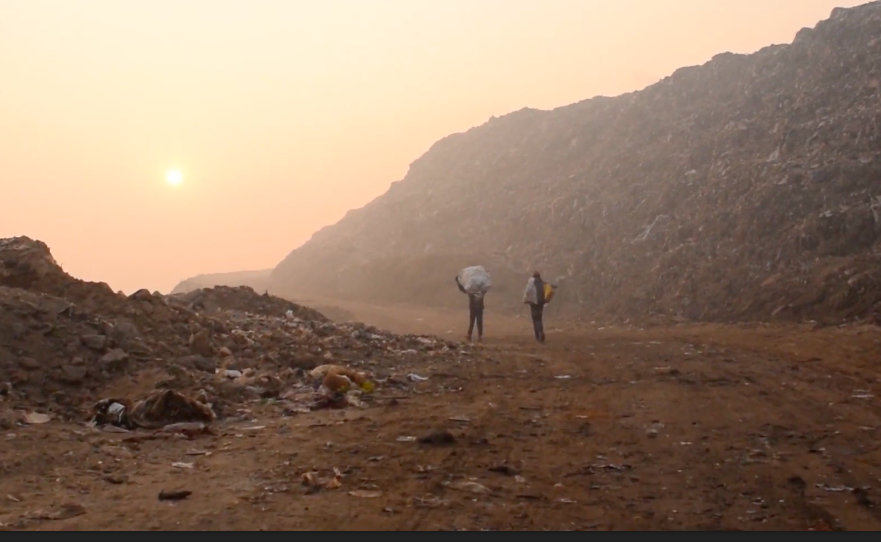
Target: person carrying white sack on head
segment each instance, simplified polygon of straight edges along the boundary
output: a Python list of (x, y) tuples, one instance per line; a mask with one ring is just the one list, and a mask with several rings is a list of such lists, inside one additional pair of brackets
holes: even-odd
[(468, 296), (469, 300), (469, 326), (467, 336), (468, 341), (472, 341), (474, 328), (476, 323), (478, 334), (478, 342), (482, 342), (483, 332), (484, 299), (486, 294), (490, 287), (490, 280), (489, 275), (483, 267), (477, 266), (464, 269), (460, 274), (455, 277), (455, 281), (460, 291)]

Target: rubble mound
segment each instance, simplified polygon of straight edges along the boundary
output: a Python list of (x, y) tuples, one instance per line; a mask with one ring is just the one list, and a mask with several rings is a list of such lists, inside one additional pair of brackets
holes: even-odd
[(317, 311), (267, 294), (259, 294), (249, 287), (245, 286), (234, 287), (224, 286), (201, 289), (187, 293), (174, 295), (169, 298), (174, 302), (180, 302), (192, 310), (200, 312), (212, 313), (226, 311), (236, 311), (260, 315), (281, 317), (286, 316), (289, 311), (293, 316), (300, 319), (324, 322), (329, 321), (326, 317)]
[(260, 271), (248, 271), (199, 275), (183, 280), (171, 291), (171, 295), (189, 293), (196, 290), (207, 288), (212, 288), (218, 286), (228, 286), (232, 287), (241, 286), (247, 286), (252, 288), (257, 291), (263, 291), (268, 289), (268, 279), (272, 270), (262, 270)]
[[(81, 282), (61, 271), (45, 244), (25, 238), (0, 240), (0, 415), (12, 408), (24, 411), (35, 408), (58, 416), (81, 419), (91, 412), (109, 384), (123, 381), (129, 388), (140, 373), (157, 375), (156, 389), (196, 394), (206, 402), (219, 417), (234, 411), (244, 402), (287, 394), (292, 405), (298, 400), (308, 404), (315, 389), (306, 371), (327, 364), (340, 364), (389, 378), (402, 366), (429, 359), (444, 363), (471, 355), (469, 346), (429, 337), (399, 336), (358, 323), (335, 324), (316, 311), (245, 288), (214, 288), (180, 296), (167, 296), (142, 290), (129, 296), (112, 293), (106, 285)], [(158, 393), (161, 403), (180, 410), (181, 396)]]
[(114, 293), (108, 285), (101, 283), (92, 283), (75, 279), (65, 272), (52, 256), (48, 247), (45, 243), (25, 237), (0, 239), (0, 286), (18, 288), (83, 302), (106, 303), (118, 302), (124, 297)]
[(127, 311), (114, 310), (102, 312), (67, 299), (22, 289), (0, 286), (0, 386), (7, 384), (17, 402), (34, 405), (52, 405), (54, 409), (68, 414), (93, 398), (95, 393), (110, 381), (154, 364), (161, 365), (169, 355), (187, 355), (191, 353), (189, 338), (194, 323), (189, 314), (168, 308), (159, 300), (146, 301), (143, 297), (127, 300)]
[[(295, 293), (301, 283), (339, 297), (371, 302), (459, 303), (450, 281), (462, 264), (483, 265), (495, 276), (513, 271), (525, 280), (536, 268), (548, 279), (564, 278), (555, 305), (571, 314), (622, 320), (649, 317), (718, 321), (814, 319), (831, 323), (872, 316), (881, 300), (881, 287), (876, 280), (881, 268), (881, 2), (848, 9), (839, 9), (812, 29), (801, 30), (792, 44), (771, 46), (751, 55), (721, 54), (702, 66), (684, 68), (644, 90), (613, 98), (599, 97), (551, 111), (524, 109), (436, 143), (387, 193), (314, 235), (307, 244), (291, 253), (272, 273), (272, 291)], [(494, 289), (494, 296), (519, 296), (518, 290)], [(468, 253), (481, 256), (464, 263), (454, 256)]]

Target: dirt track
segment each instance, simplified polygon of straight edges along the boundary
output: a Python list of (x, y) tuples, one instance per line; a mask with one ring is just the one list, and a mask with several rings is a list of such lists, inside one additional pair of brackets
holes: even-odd
[[(258, 405), (240, 421), (223, 421), (215, 436), (138, 441), (59, 422), (13, 429), (0, 437), (0, 529), (66, 529), (243, 530), (260, 529), (371, 530), (502, 529), (553, 530), (702, 529), (789, 530), (825, 529), (878, 530), (881, 524), (881, 407), (878, 400), (881, 334), (877, 328), (833, 329), (701, 326), (640, 330), (550, 326), (546, 346), (533, 343), (526, 320), (489, 316), (487, 322), (494, 336), (486, 343), (487, 360), (444, 367), (424, 366), (418, 395), (391, 401), (392, 392), (381, 390), (380, 406), (371, 409), (313, 413), (284, 418), (269, 405)], [(416, 309), (377, 309), (368, 315), (363, 307), (345, 307), (364, 319), (405, 333), (415, 327), (440, 334), (461, 333), (461, 314), (424, 314)], [(300, 483), (305, 472), (331, 473), (334, 467), (343, 472), (342, 488), (310, 494)], [(427, 445), (397, 440), (447, 429), (458, 439), (452, 445)], [(156, 500), (161, 490), (189, 490), (194, 494), (175, 505)], [(120, 382), (114, 393), (151, 389), (150, 374), (139, 382)]]

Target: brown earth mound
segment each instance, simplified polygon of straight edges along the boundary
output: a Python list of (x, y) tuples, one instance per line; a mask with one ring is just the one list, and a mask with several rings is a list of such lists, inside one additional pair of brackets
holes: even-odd
[(81, 281), (70, 276), (57, 264), (45, 243), (25, 237), (0, 239), (0, 286), (25, 289), (29, 291), (65, 298), (76, 302), (101, 305), (119, 303), (125, 299), (124, 295), (114, 293), (110, 287), (103, 283), (93, 283)]
[[(523, 281), (537, 267), (548, 278), (565, 277), (556, 303), (575, 314), (622, 319), (652, 316), (720, 321), (787, 319), (814, 319), (829, 322), (872, 317), (881, 298), (881, 256), (881, 2), (834, 11), (831, 18), (798, 33), (792, 44), (769, 47), (751, 55), (721, 54), (703, 66), (684, 68), (645, 90), (613, 98), (600, 97), (548, 112), (525, 109), (437, 142), (386, 194), (318, 233), (307, 244), (291, 253), (272, 273), (273, 292), (296, 291), (297, 284), (308, 284), (333, 296), (362, 301), (457, 303), (455, 286), (445, 283), (463, 264), (452, 255), (478, 255), (469, 263), (486, 265), (492, 274), (519, 273)], [(519, 297), (519, 287), (503, 294)]]
[(233, 287), (242, 286), (247, 286), (252, 288), (257, 291), (263, 291), (269, 288), (268, 282), (271, 270), (262, 270), (260, 271), (247, 271), (226, 273), (206, 274), (199, 275), (183, 280), (171, 291), (171, 295), (189, 293), (196, 290), (221, 286), (229, 286)]
[(317, 311), (267, 294), (259, 294), (249, 287), (245, 286), (236, 287), (222, 286), (217, 287), (202, 289), (187, 293), (174, 295), (169, 298), (171, 302), (184, 304), (192, 310), (209, 314), (224, 311), (236, 311), (262, 315), (280, 317), (285, 316), (290, 311), (293, 317), (301, 319), (327, 323), (328, 319)]
[(65, 417), (84, 417), (109, 384), (148, 371), (162, 375), (158, 388), (203, 394), (212, 404), (218, 415), (248, 399), (260, 399), (303, 384), (304, 370), (329, 363), (368, 368), (379, 375), (407, 359), (457, 359), (467, 347), (429, 337), (399, 336), (357, 323), (335, 324), (313, 310), (245, 288), (216, 288), (182, 296), (168, 297), (142, 290), (128, 297), (113, 293), (107, 285), (82, 282), (66, 274), (55, 262), (45, 244), (25, 238), (0, 239), (0, 402), (19, 410), (35, 408)]

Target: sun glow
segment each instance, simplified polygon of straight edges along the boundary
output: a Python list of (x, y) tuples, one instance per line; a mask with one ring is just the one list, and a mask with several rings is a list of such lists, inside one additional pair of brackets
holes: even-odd
[(182, 183), (183, 179), (183, 175), (180, 171), (175, 169), (176, 170), (171, 170), (166, 173), (166, 179), (167, 183), (173, 186), (176, 186)]

